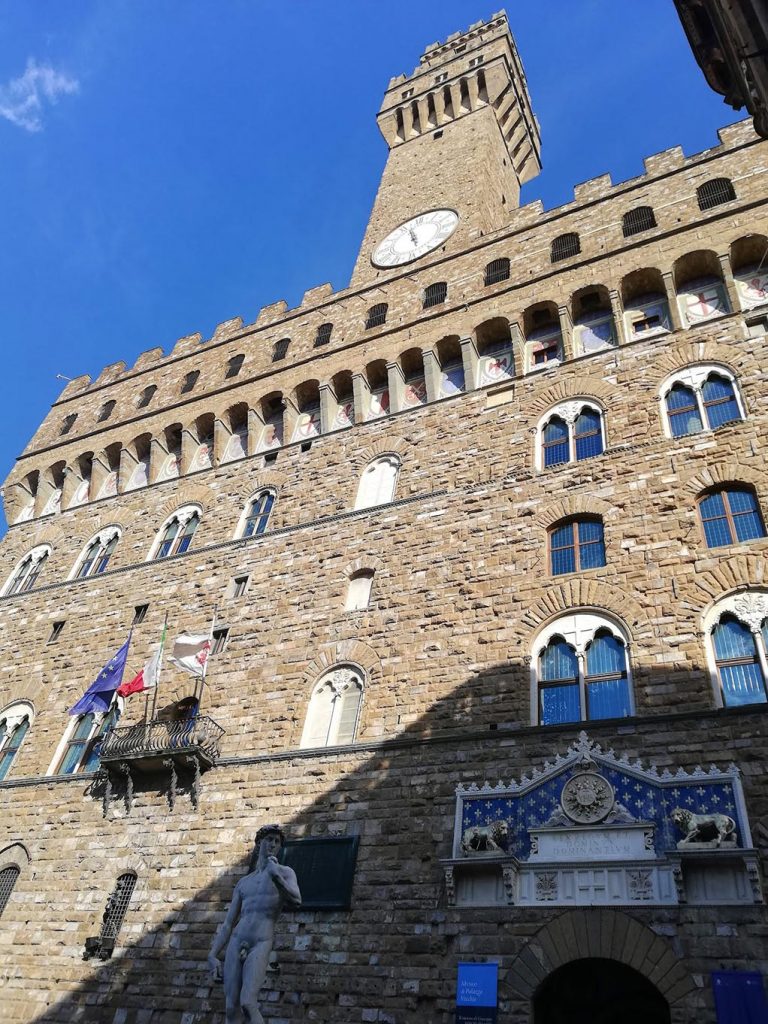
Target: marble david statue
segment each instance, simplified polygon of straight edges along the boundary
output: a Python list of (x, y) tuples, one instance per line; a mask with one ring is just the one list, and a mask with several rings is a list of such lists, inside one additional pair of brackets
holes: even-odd
[(248, 874), (236, 884), (226, 917), (216, 932), (208, 959), (215, 981), (223, 981), (227, 1024), (264, 1024), (258, 1001), (259, 993), (264, 983), (273, 942), (276, 922), (283, 906), (298, 907), (302, 901), (294, 870), (279, 864), (277, 858), (284, 841), (284, 833), (278, 825), (266, 825), (258, 830)]

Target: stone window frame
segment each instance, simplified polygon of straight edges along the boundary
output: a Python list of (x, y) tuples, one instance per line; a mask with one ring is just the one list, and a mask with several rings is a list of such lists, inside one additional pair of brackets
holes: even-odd
[[(31, 702), (22, 699), (13, 701), (0, 712), (0, 781), (6, 779), (13, 765), (26, 736), (33, 724), (35, 716), (35, 709)], [(14, 755), (11, 761), (5, 767), (5, 756), (17, 730), (26, 720), (28, 724), (27, 729), (16, 746)]]
[(726, 708), (713, 639), (714, 630), (724, 615), (731, 615), (750, 630), (755, 643), (758, 662), (761, 669), (766, 696), (768, 697), (768, 645), (762, 633), (763, 624), (768, 622), (768, 591), (755, 588), (742, 588), (741, 590), (722, 596), (707, 610), (702, 618), (702, 631), (705, 643), (705, 652), (715, 709)]
[(599, 630), (606, 630), (625, 647), (625, 668), (629, 701), (629, 718), (636, 714), (632, 665), (632, 648), (631, 635), (625, 625), (605, 610), (586, 607), (560, 613), (536, 633), (530, 649), (530, 695), (531, 725), (540, 726), (539, 699), (540, 686), (539, 677), (539, 659), (553, 637), (561, 637), (575, 649), (579, 670), (580, 721), (584, 722), (600, 720), (587, 718), (586, 685), (586, 649)]
[[(541, 472), (553, 470), (559, 465), (572, 465), (585, 459), (576, 459), (576, 444), (574, 426), (576, 420), (585, 408), (598, 414), (600, 422), (602, 450), (598, 455), (604, 454), (608, 446), (607, 440), (604, 408), (593, 398), (578, 398), (560, 402), (551, 407), (540, 417), (535, 429), (535, 463), (537, 471)], [(544, 449), (544, 430), (553, 417), (557, 417), (565, 421), (568, 428), (569, 448), (569, 458), (566, 462), (545, 466)]]
[[(667, 439), (677, 441), (684, 437), (696, 436), (705, 433), (710, 433), (721, 428), (747, 419), (747, 414), (737, 377), (734, 372), (722, 364), (714, 363), (696, 363), (682, 368), (667, 376), (660, 386), (658, 395), (663, 432)], [(740, 414), (740, 420), (732, 420), (715, 427), (709, 426), (709, 418), (701, 392), (704, 382), (713, 374), (727, 379), (733, 388), (735, 398)], [(701, 430), (676, 436), (672, 433), (667, 402), (668, 395), (676, 383), (692, 389), (696, 398), (698, 414), (703, 426)]]
[[(360, 475), (354, 506), (354, 510), (359, 510), (384, 506), (394, 501), (402, 465), (400, 457), (394, 453), (385, 453), (370, 461), (365, 467)], [(387, 463), (394, 468), (394, 473), (391, 478), (391, 487), (385, 500), (371, 500), (366, 496), (366, 492), (372, 486), (367, 483), (366, 475), (376, 467)], [(376, 496), (378, 496), (382, 485), (377, 483)]]
[[(602, 516), (589, 513), (580, 513), (562, 518), (551, 524), (547, 530), (547, 551), (549, 575), (555, 577), (590, 571), (596, 568), (604, 568), (607, 564), (607, 557), (605, 535), (605, 526)], [(567, 547), (573, 547), (575, 567), (573, 570), (565, 570), (555, 573), (553, 561), (553, 550), (552, 543), (554, 534), (561, 529), (568, 526), (574, 527), (573, 544)], [(583, 567), (581, 563), (583, 555), (582, 547), (597, 543), (602, 546), (604, 560), (601, 565)], [(599, 524), (601, 533), (600, 540), (583, 542), (580, 540), (578, 528), (581, 523), (588, 523)]]
[(263, 527), (247, 535), (248, 537), (261, 536), (267, 531), (277, 500), (277, 491), (275, 487), (263, 486), (252, 493), (246, 501), (235, 531), (235, 538), (242, 538), (246, 536), (245, 531), (251, 509), (255, 502), (267, 495), (272, 495), (272, 501), (265, 513), (261, 512), (258, 517), (265, 520)]
[[(171, 557), (178, 553), (177, 549), (187, 524), (196, 515), (198, 522), (194, 532), (198, 530), (202, 521), (203, 511), (202, 506), (196, 503), (190, 503), (181, 506), (167, 517), (157, 532), (149, 551), (146, 561), (153, 561)], [(173, 538), (170, 550), (163, 556), (157, 555), (164, 540), (165, 532), (175, 519), (178, 523), (178, 528)], [(188, 550), (189, 544), (184, 550)]]
[[(750, 543), (761, 540), (766, 539), (766, 526), (760, 500), (755, 487), (751, 484), (741, 481), (734, 480), (726, 483), (708, 488), (700, 493), (696, 499), (696, 506), (702, 539), (707, 550), (714, 551), (727, 547)], [(704, 517), (702, 513), (702, 504), (708, 499), (717, 495), (723, 496), (723, 507), (729, 535), (729, 541), (718, 544), (710, 544), (707, 535)], [(754, 501), (755, 507), (754, 511), (757, 515), (762, 531), (761, 535), (743, 540), (739, 539), (737, 533), (737, 520), (739, 515), (744, 515), (744, 512), (734, 512), (730, 496), (734, 493), (748, 493)]]
[[(371, 604), (372, 592), (376, 569), (371, 567), (361, 567), (350, 574), (344, 604), (344, 611), (350, 613), (369, 610)], [(367, 586), (356, 585), (362, 580), (366, 582)]]
[[(23, 593), (33, 589), (39, 575), (53, 550), (52, 545), (45, 543), (36, 546), (28, 551), (24, 555), (17, 563), (3, 586), (0, 596), (8, 596), (12, 594)], [(31, 578), (31, 583), (26, 584)]]
[[(363, 704), (367, 681), (366, 673), (359, 665), (352, 662), (339, 662), (324, 671), (312, 688), (299, 746), (303, 749), (320, 749), (325, 747), (348, 746), (356, 741), (361, 719)], [(359, 694), (354, 714), (354, 721), (347, 738), (339, 742), (339, 732), (343, 722), (345, 695), (351, 691), (354, 685)], [(324, 718), (326, 709), (321, 703), (321, 696), (326, 689), (332, 691), (331, 703), (326, 729), (326, 742), (321, 744), (310, 742), (310, 738), (319, 727), (317, 720), (321, 713)]]
[[(105, 571), (108, 563), (99, 568), (106, 554), (108, 562), (114, 552), (114, 547), (108, 552), (109, 546), (115, 539), (118, 543), (122, 535), (122, 529), (116, 525), (110, 525), (95, 533), (84, 546), (74, 564), (67, 579), (71, 580), (93, 576)], [(93, 545), (98, 545), (87, 572), (81, 573), (88, 554)]]

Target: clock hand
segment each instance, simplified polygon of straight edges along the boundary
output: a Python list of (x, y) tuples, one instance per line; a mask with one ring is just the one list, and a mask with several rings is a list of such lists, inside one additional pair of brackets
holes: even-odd
[(409, 228), (408, 231), (413, 245), (418, 245), (418, 238), (413, 228)]

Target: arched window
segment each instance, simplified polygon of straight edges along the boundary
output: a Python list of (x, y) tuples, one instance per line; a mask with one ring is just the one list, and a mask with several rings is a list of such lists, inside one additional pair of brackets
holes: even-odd
[(272, 354), (272, 362), (282, 361), (286, 356), (291, 342), (291, 338), (284, 338), (279, 340), (274, 344)]
[(627, 636), (614, 622), (596, 612), (582, 611), (563, 616), (546, 627), (535, 643), (532, 664), (534, 721), (544, 725), (589, 720), (626, 717), (633, 714), (631, 684), (627, 652)]
[(700, 499), (698, 505), (707, 546), (714, 547), (745, 542), (765, 536), (765, 530), (755, 493), (751, 488), (726, 487), (710, 493)]
[(388, 503), (393, 500), (400, 464), (399, 459), (393, 455), (388, 455), (377, 459), (368, 465), (361, 476), (355, 505), (355, 509), (369, 508)]
[(703, 366), (693, 366), (677, 373), (662, 385), (663, 407), (666, 418), (665, 428), (668, 436), (677, 437), (698, 433), (705, 429), (715, 429), (725, 424), (743, 419), (743, 411), (735, 380), (729, 371), (719, 367)]
[(736, 199), (736, 194), (731, 180), (727, 178), (716, 178), (708, 181), (697, 188), (696, 193), (697, 200), (700, 210), (705, 211), (714, 207)]
[(606, 564), (603, 525), (599, 519), (592, 517), (584, 517), (557, 524), (549, 530), (550, 566), (552, 575), (557, 575), (604, 566)]
[(580, 239), (578, 233), (566, 233), (554, 239), (551, 244), (551, 262), (554, 263), (567, 258), (573, 257), (581, 252)]
[(157, 390), (157, 385), (148, 385), (141, 393), (137, 401), (137, 408), (144, 408), (149, 405)]
[(77, 413), (72, 413), (65, 416), (60, 429), (60, 436), (66, 435), (72, 428), (77, 418)]
[(33, 588), (52, 550), (49, 545), (40, 545), (28, 553), (16, 567), (6, 583), (2, 591), (3, 596), (26, 592)]
[(137, 875), (133, 872), (126, 872), (118, 877), (115, 888), (107, 901), (102, 920), (102, 924), (100, 932), (98, 954), (101, 959), (105, 959), (111, 956), (118, 935), (122, 926), (137, 880)]
[(767, 702), (766, 683), (768, 676), (768, 592), (751, 590), (733, 593), (722, 599), (703, 617), (704, 634), (708, 636), (707, 653), (717, 706), (730, 707)]
[(33, 711), (30, 705), (25, 702), (20, 702), (7, 707), (0, 715), (0, 780), (5, 779), (29, 729), (33, 718)]
[(16, 865), (11, 865), (0, 870), (0, 917), (5, 910), (16, 883), (20, 874), (20, 870)]
[(333, 328), (333, 323), (324, 323), (318, 326), (314, 342), (314, 347), (319, 347), (327, 344), (330, 342)]
[(510, 260), (507, 258), (499, 258), (492, 261), (486, 266), (484, 274), (484, 284), (486, 287), (510, 279)]
[(264, 490), (251, 499), (247, 506), (240, 530), (239, 536), (244, 537), (257, 536), (263, 534), (266, 530), (275, 499), (274, 491)]
[(94, 771), (98, 770), (101, 746), (106, 735), (119, 721), (119, 712), (117, 705), (113, 706), (107, 714), (90, 713), (74, 717), (68, 728), (63, 749), (57, 758), (54, 774), (62, 775)]
[(235, 377), (239, 374), (244, 362), (245, 356), (244, 354), (239, 354), (230, 358), (228, 362), (225, 377), (227, 379)]
[(163, 526), (159, 532), (150, 558), (159, 559), (182, 553), (188, 549), (200, 521), (201, 515), (200, 509), (195, 506), (185, 506), (173, 514)]
[(357, 611), (367, 609), (369, 606), (374, 576), (374, 570), (368, 569), (363, 569), (354, 573), (350, 578), (345, 603), (345, 611)]
[(200, 371), (195, 370), (187, 373), (183, 380), (181, 388), (181, 393), (183, 394), (191, 392), (194, 388), (200, 375)]
[(574, 401), (563, 403), (551, 410), (540, 423), (539, 432), (541, 438), (539, 468), (570, 462), (581, 461), (601, 454), (605, 448), (603, 418), (601, 410), (595, 405)]
[(368, 330), (383, 325), (386, 321), (388, 307), (388, 303), (378, 303), (369, 308), (365, 323), (365, 329)]
[(109, 419), (116, 405), (116, 401), (110, 400), (105, 403), (101, 408), (97, 420), (99, 422), (103, 422)]
[(623, 237), (629, 237), (635, 234), (648, 230), (657, 226), (653, 209), (649, 206), (641, 206), (624, 213), (622, 220)]
[(423, 308), (426, 309), (444, 303), (447, 298), (447, 293), (448, 287), (446, 282), (438, 282), (429, 285), (424, 291), (423, 296)]
[(81, 555), (72, 578), (83, 578), (104, 572), (117, 545), (120, 538), (120, 530), (116, 527), (109, 527), (98, 534), (89, 542)]
[(355, 738), (363, 690), (363, 678), (361, 672), (353, 666), (338, 666), (326, 673), (315, 687), (311, 697), (301, 741), (301, 748), (334, 746), (352, 743)]

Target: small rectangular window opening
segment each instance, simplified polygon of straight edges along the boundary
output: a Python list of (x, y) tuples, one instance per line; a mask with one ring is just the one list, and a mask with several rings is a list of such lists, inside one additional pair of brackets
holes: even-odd
[(61, 634), (65, 625), (65, 620), (61, 621), (56, 621), (53, 623), (51, 633), (47, 642), (49, 643), (54, 643), (57, 641)]
[(233, 584), (233, 597), (237, 598), (243, 596), (246, 592), (249, 580), (249, 576), (242, 576), (234, 579)]
[(301, 449), (300, 447), (301, 452), (306, 452), (310, 450), (312, 446), (312, 440), (306, 440), (301, 443)]
[(433, 139), (438, 139), (442, 137), (443, 135), (443, 129), (435, 131), (432, 135)]
[(277, 460), (278, 452), (276, 451), (271, 451), (264, 454), (264, 463), (269, 464), (273, 463)]
[(141, 605), (135, 606), (133, 621), (133, 625), (140, 625), (144, 620), (148, 610), (149, 604), (143, 604)]
[(217, 628), (213, 632), (211, 652), (211, 656), (215, 656), (223, 652), (226, 648), (228, 642), (229, 632), (229, 628)]

